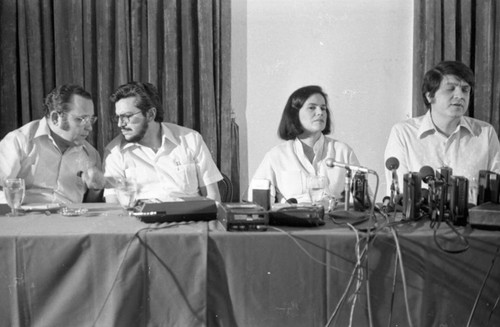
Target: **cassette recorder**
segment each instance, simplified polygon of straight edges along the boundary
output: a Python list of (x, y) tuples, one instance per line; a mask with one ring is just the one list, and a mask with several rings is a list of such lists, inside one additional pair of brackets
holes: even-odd
[(351, 190), (353, 197), (354, 210), (359, 211), (365, 211), (371, 207), (371, 203), (369, 194), (368, 189), (369, 189), (368, 185), (367, 174), (363, 172), (356, 172), (352, 181)]
[(227, 231), (266, 231), (269, 223), (269, 213), (261, 205), (254, 203), (221, 203), (218, 207), (217, 218)]
[(422, 203), (421, 179), (418, 173), (412, 172), (404, 174), (403, 195), (403, 216), (407, 219), (411, 220), (415, 220), (420, 218), (420, 211)]
[(469, 211), (468, 210), (468, 179), (464, 177), (460, 176), (451, 176), (449, 180), (450, 189), (450, 204), (449, 206), (451, 219), (452, 223), (456, 225), (465, 226), (468, 222)]
[(478, 188), (478, 192), (477, 205), (488, 202), (499, 203), (500, 183), (500, 175), (494, 172), (485, 170), (479, 170)]
[(296, 204), (278, 204), (273, 206), (269, 214), (269, 224), (279, 226), (309, 227), (321, 226), (325, 224), (324, 217), (324, 206), (320, 205)]

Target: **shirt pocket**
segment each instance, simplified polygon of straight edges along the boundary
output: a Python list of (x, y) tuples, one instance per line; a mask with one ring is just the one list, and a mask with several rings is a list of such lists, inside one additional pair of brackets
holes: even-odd
[(197, 168), (195, 163), (185, 163), (177, 165), (173, 175), (178, 185), (184, 192), (189, 193), (198, 192), (198, 187)]

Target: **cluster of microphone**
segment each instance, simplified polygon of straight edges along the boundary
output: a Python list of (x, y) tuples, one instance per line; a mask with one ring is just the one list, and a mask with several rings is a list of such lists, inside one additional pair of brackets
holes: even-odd
[[(350, 198), (351, 192), (353, 196), (354, 209), (357, 211), (363, 211), (371, 206), (370, 196), (368, 190), (368, 182), (366, 174), (376, 174), (375, 171), (365, 167), (337, 162), (330, 158), (325, 160), (326, 166), (330, 168), (337, 167), (346, 169), (345, 179), (344, 196), (345, 194), (344, 205), (344, 210), (349, 211)], [(354, 171), (354, 177), (352, 174)]]
[[(385, 165), (391, 174), (390, 196), (385, 198), (384, 207), (387, 212), (394, 211), (401, 211), (404, 218), (410, 220), (417, 220), (428, 214), (431, 220), (442, 221), (449, 221), (456, 225), (466, 225), (468, 216), (469, 184), (467, 178), (460, 176), (454, 176), (451, 168), (443, 167), (436, 171), (431, 166), (424, 166), (417, 172), (411, 172), (403, 174), (403, 186), (400, 185), (397, 171), (400, 165), (399, 160), (393, 156), (386, 160)], [(350, 202), (349, 195), (353, 195), (354, 204), (361, 202), (363, 208), (368, 190), (366, 174), (376, 174), (369, 168), (337, 162), (328, 157), (325, 162), (326, 166), (331, 168), (337, 167), (346, 169), (345, 192), (345, 211)], [(496, 197), (498, 200), (500, 193), (500, 179), (499, 177), (498, 190)]]
[[(468, 203), (469, 187), (467, 178), (460, 176), (454, 176), (451, 168), (447, 167), (443, 167), (436, 171), (431, 166), (424, 166), (417, 172), (410, 172), (403, 175), (403, 187), (401, 192), (399, 186), (397, 172), (399, 165), (398, 158), (391, 157), (386, 160), (386, 168), (390, 171), (392, 175), (390, 207), (396, 209), (400, 208), (405, 219), (416, 220), (425, 215), (429, 215), (431, 220), (442, 221), (449, 221), (456, 225), (466, 225), (468, 216)], [(427, 184), (427, 188), (422, 188), (422, 182)]]

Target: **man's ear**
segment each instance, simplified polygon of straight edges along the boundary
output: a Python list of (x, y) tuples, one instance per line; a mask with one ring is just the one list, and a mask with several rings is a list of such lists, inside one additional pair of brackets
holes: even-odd
[(54, 111), (50, 113), (50, 120), (54, 123), (52, 124), (57, 125), (59, 118), (59, 114), (55, 111)]
[(147, 116), (150, 121), (154, 121), (155, 118), (157, 113), (155, 107), (151, 108), (150, 108), (147, 113)]

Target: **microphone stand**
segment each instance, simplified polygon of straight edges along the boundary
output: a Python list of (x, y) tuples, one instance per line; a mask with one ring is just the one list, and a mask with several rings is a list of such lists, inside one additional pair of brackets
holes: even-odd
[(395, 200), (396, 196), (397, 196), (400, 194), (399, 189), (399, 187), (397, 179), (395, 175), (395, 173), (393, 170), (392, 175), (392, 181), (390, 189), (391, 192), (390, 197), (389, 207), (394, 209), (395, 210), (396, 210), (397, 204)]
[(351, 183), (352, 173), (351, 169), (347, 167), (345, 167), (346, 171), (345, 178), (345, 197), (344, 210), (347, 211), (349, 210), (350, 194)]

